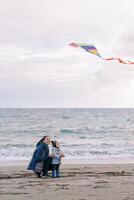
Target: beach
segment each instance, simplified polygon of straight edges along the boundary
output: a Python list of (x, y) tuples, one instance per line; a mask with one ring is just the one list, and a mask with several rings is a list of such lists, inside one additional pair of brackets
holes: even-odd
[(50, 177), (42, 179), (36, 178), (32, 172), (26, 170), (26, 163), (21, 164), (12, 166), (8, 165), (0, 165), (0, 200), (26, 200), (30, 199), (37, 200), (54, 200), (52, 199), (61, 200), (65, 199), (72, 200), (126, 200), (134, 200), (134, 164), (122, 164), (76, 164), (62, 164), (61, 169), (61, 178), (52, 178)]
[[(0, 134), (1, 138), (0, 143), (0, 200), (27, 200), (31, 199), (36, 200), (61, 200), (65, 199), (70, 200), (134, 200), (134, 133), (134, 109), (0, 109), (0, 121), (1, 127)], [(49, 134), (52, 140), (58, 140), (61, 144), (61, 150), (65, 153), (65, 157), (62, 161), (61, 170), (61, 178), (54, 178), (50, 177), (45, 179), (37, 179), (32, 171), (27, 171), (27, 167), (34, 151), (37, 143), (43, 136)]]

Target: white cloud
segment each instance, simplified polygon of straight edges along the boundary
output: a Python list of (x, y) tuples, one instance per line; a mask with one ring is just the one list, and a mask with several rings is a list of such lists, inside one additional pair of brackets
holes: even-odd
[(96, 0), (92, 1), (88, 0), (83, 1), (79, 0), (70, 0), (66, 1), (60, 0), (27, 0), (22, 1), (18, 0), (0, 0), (0, 28), (1, 32), (0, 37), (0, 106), (23, 107), (101, 107), (129, 107), (133, 106), (134, 98), (134, 70), (133, 66), (119, 64), (115, 62), (105, 62), (98, 58), (83, 51), (83, 50), (69, 47), (68, 43), (73, 41), (80, 42), (86, 42), (95, 43), (99, 51), (104, 57), (111, 56), (119, 56), (133, 59), (133, 40), (134, 40), (132, 28), (134, 18), (133, 9), (134, 4), (132, 0), (116, 0), (108, 1), (104, 0), (100, 1)]

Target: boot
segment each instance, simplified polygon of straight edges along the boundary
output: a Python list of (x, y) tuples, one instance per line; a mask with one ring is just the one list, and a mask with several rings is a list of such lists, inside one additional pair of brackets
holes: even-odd
[(52, 170), (52, 177), (55, 178), (56, 176), (56, 170)]
[(58, 169), (56, 172), (56, 177), (60, 177), (60, 171)]

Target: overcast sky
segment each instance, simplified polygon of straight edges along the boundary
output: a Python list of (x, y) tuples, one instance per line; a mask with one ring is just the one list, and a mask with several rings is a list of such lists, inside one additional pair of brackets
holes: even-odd
[(104, 57), (115, 56), (134, 61), (134, 31), (133, 27), (134, 21), (134, 1), (132, 0), (40, 0), (0, 0), (0, 107), (134, 107), (134, 65), (125, 65), (114, 62), (103, 61), (95, 56), (91, 55), (79, 48), (74, 48), (67, 45), (71, 42), (77, 42), (94, 43), (100, 52)]

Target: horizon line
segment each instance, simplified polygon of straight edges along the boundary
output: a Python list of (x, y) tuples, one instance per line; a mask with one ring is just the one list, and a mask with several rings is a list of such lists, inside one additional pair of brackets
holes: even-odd
[(0, 109), (134, 109), (134, 107), (0, 107)]

